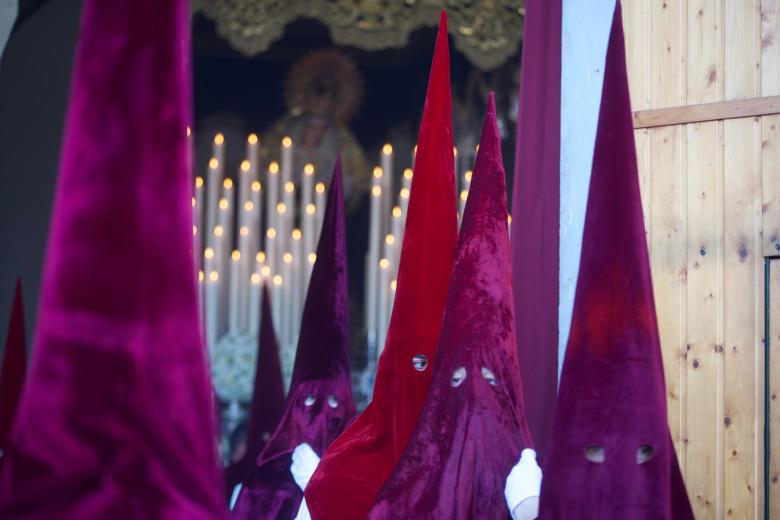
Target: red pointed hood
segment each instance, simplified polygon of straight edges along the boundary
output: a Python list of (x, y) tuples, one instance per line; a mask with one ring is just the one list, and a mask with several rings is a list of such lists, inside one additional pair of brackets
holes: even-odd
[(233, 512), (235, 517), (245, 519), (291, 520), (297, 513), (303, 494), (290, 473), (292, 451), (301, 443), (308, 443), (320, 456), (352, 419), (356, 411), (352, 394), (349, 370), (349, 321), (344, 204), (340, 161), (337, 161), (331, 183), (324, 220), (303, 312), (301, 329), (292, 380), (283, 415), (276, 430), (247, 476)]
[(617, 3), (607, 53), (603, 88), (583, 240), (583, 246), (572, 323), (545, 465), (539, 518), (577, 518), (585, 511), (591, 518), (614, 518), (693, 519), (668, 428), (664, 378), (649, 262), (644, 230), (628, 89), (620, 8)]
[(365, 519), (377, 493), (403, 451), (416, 423), (430, 384), (432, 363), (439, 334), (452, 267), (457, 231), (455, 196), (449, 61), (446, 14), (442, 13), (419, 136), (413, 179), (399, 268), (397, 288), (386, 344), (378, 365), (373, 401), (346, 432), (337, 439), (329, 449), (307, 487), (307, 501), (314, 519)]
[(8, 326), (0, 375), (0, 450), (5, 450), (9, 442), (9, 435), (25, 379), (26, 365), (26, 347), (24, 314), (21, 279), (17, 278), (13, 304)]
[(402, 457), (378, 497), (369, 517), (373, 520), (403, 518), (492, 519), (505, 520), (507, 516), (504, 494), (505, 479), (523, 449), (532, 445), (525, 418), (514, 331), (514, 309), (508, 235), (505, 179), (493, 96), (491, 92), (471, 185), (458, 240), (455, 261), (430, 389), (417, 426)]
[(191, 124), (190, 19), (186, 0), (85, 0), (39, 308), (36, 339), (30, 371), (0, 474), (0, 518), (132, 518), (211, 519), (224, 517), (205, 352), (200, 334), (192, 246), (191, 174), (189, 170), (187, 135)]

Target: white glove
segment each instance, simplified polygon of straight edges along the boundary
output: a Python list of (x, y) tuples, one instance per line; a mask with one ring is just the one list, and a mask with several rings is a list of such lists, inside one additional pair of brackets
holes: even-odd
[[(536, 452), (531, 449), (523, 449), (519, 462), (513, 467), (506, 480), (505, 493), (506, 502), (514, 520), (523, 520), (536, 518), (538, 514), (538, 498), (540, 494), (542, 478), (542, 472), (536, 461)], [(517, 507), (523, 503), (524, 507)]]
[(311, 520), (311, 518), (307, 505), (305, 498), (304, 498), (301, 503), (297, 516), (296, 515), (295, 520)]
[(290, 469), (292, 475), (296, 483), (301, 490), (305, 490), (306, 486), (317, 467), (320, 461), (320, 457), (316, 454), (309, 444), (303, 443), (296, 447), (292, 455), (292, 463)]

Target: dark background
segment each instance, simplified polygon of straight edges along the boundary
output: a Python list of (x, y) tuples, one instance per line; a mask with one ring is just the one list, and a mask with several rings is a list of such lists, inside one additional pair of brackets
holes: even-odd
[[(20, 15), (0, 63), (0, 254), (0, 323), (5, 323), (9, 314), (15, 277), (23, 278), (28, 340), (31, 340), (54, 188), (73, 56), (77, 39), (81, 0), (20, 0)], [(253, 58), (242, 56), (216, 34), (213, 22), (197, 14), (193, 21), (194, 70), (196, 134), (205, 121), (220, 117), (231, 117), (244, 133), (260, 132), (284, 114), (283, 82), (292, 64), (314, 50), (334, 47), (327, 28), (315, 20), (300, 19), (286, 26), (284, 34), (267, 52)], [(424, 99), (436, 28), (423, 28), (413, 33), (406, 47), (370, 53), (351, 47), (338, 47), (355, 61), (364, 79), (364, 99), (350, 126), (372, 164), (378, 161), (378, 152), (392, 128), (405, 127), (415, 134)], [(348, 216), (348, 237), (350, 252), (350, 285), (354, 300), (362, 293), (363, 254), (366, 241), (367, 204), (361, 204)], [(499, 106), (507, 106), (514, 91), (517, 57), (510, 59), (498, 73), (485, 76), (497, 91)], [(457, 99), (474, 67), (455, 49), (450, 39), (453, 94)], [(514, 129), (508, 125), (503, 129), (505, 164), (510, 165)], [(199, 171), (206, 166), (198, 163)]]

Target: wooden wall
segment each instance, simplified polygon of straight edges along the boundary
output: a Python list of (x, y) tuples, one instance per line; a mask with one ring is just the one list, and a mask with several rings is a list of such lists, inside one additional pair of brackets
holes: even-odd
[[(780, 239), (780, 114), (638, 128), (635, 133), (666, 376), (670, 425), (696, 518), (762, 518), (764, 513), (763, 478), (764, 448), (764, 256), (780, 254), (775, 248)], [(780, 95), (780, 0), (622, 0), (632, 104), (635, 111)], [(778, 464), (772, 464), (772, 518), (780, 518)], [(780, 322), (780, 260), (773, 271), (775, 323)], [(774, 327), (774, 347), (780, 347), (780, 326)], [(772, 400), (778, 386), (779, 370), (772, 380)], [(780, 429), (780, 419), (773, 419), (775, 430)]]

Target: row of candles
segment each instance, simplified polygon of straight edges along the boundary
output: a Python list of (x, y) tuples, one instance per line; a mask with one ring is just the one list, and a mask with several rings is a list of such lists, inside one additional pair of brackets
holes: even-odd
[[(285, 136), (280, 144), (280, 161), (269, 163), (262, 180), (259, 165), (259, 137), (252, 133), (246, 139), (246, 155), (233, 179), (225, 173), (225, 138), (218, 132), (212, 141), (212, 154), (204, 177), (196, 176), (193, 203), (195, 249), (198, 253), (199, 283), (206, 335), (209, 347), (214, 350), (222, 337), (242, 335), (255, 338), (258, 332), (262, 284), (267, 284), (270, 289), (274, 322), (283, 352), (283, 366), (293, 359), (303, 304), (312, 267), (316, 259), (316, 246), (325, 210), (326, 185), (315, 181), (315, 166), (306, 164), (298, 186), (293, 181), (293, 141)], [(386, 144), (382, 147), (380, 164), (373, 168), (370, 195), (369, 237), (365, 268), (365, 323), (369, 349), (369, 360), (376, 360), (384, 344), (393, 303), (404, 228), (413, 174), (411, 167), (403, 170), (399, 188), (393, 186), (393, 146)], [(461, 176), (459, 180), (458, 213), (462, 215), (471, 179), (471, 170), (466, 170)]]

